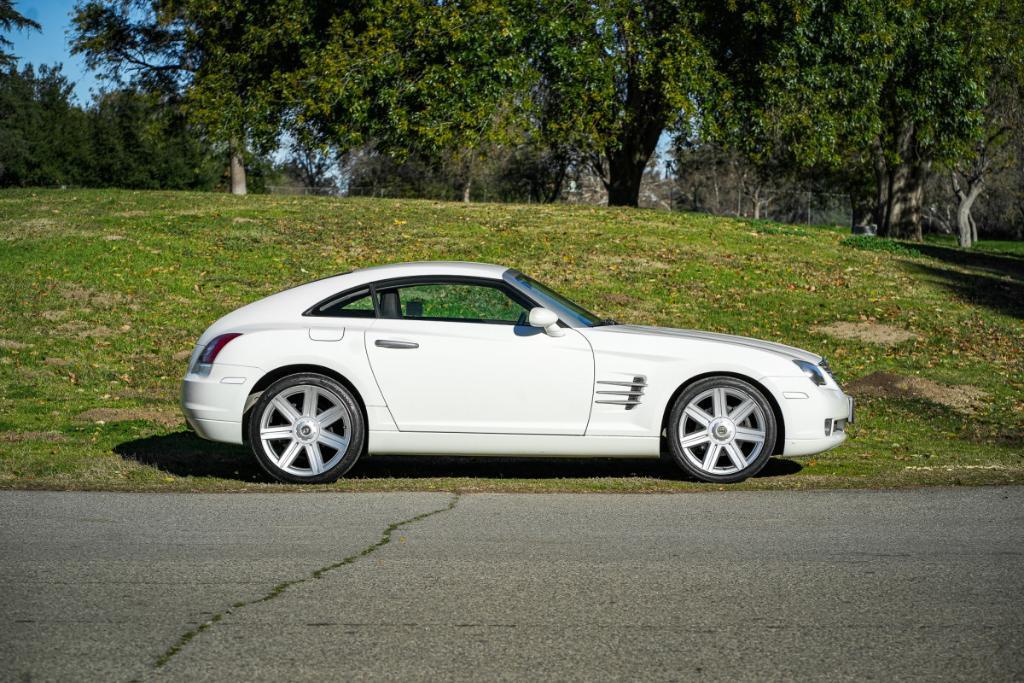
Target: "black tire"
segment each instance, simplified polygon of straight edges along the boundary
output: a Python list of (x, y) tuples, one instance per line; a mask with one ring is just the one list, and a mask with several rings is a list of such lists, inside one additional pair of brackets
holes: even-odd
[[(773, 451), (778, 430), (776, 416), (769, 401), (760, 390), (749, 382), (734, 377), (721, 376), (702, 379), (690, 386), (679, 395), (672, 406), (666, 430), (671, 458), (683, 470), (700, 481), (718, 483), (732, 483), (742, 481), (756, 474), (765, 466)], [(718, 388), (726, 390), (726, 400), (740, 401), (739, 395), (745, 395), (756, 405), (756, 409), (737, 425), (730, 421), (731, 425), (764, 432), (764, 439), (756, 453), (754, 443), (742, 440), (722, 442), (719, 456), (709, 455), (707, 450), (701, 451), (703, 444), (688, 447), (689, 453), (682, 447), (680, 433), (680, 422), (684, 417), (684, 412), (690, 403), (710, 391)], [(705, 470), (691, 459), (701, 453), (706, 460), (714, 459), (718, 464), (725, 458), (734, 472), (720, 473)], [(740, 470), (725, 449), (725, 443), (734, 444), (747, 464)], [(709, 424), (708, 430), (709, 434), (706, 449), (719, 444), (715, 437), (709, 436), (713, 429)], [(700, 424), (687, 415), (687, 426)], [(699, 430), (687, 434), (698, 438)], [(734, 409), (738, 405), (726, 403)], [(710, 469), (716, 469), (713, 462)]]
[[(346, 473), (356, 462), (364, 450), (366, 441), (366, 424), (360, 405), (350, 389), (332, 378), (314, 373), (302, 373), (287, 376), (275, 382), (265, 390), (251, 409), (248, 425), (248, 436), (251, 448), (259, 464), (270, 476), (279, 481), (289, 483), (316, 484), (333, 482)], [(333, 402), (348, 411), (337, 422), (347, 419), (347, 424), (333, 424), (323, 429), (323, 435), (337, 441), (339, 437), (347, 437), (347, 447), (338, 459), (341, 449), (315, 440), (316, 452), (323, 457), (330, 456), (322, 472), (313, 474), (313, 457), (300, 441), (300, 453), (294, 456), (292, 462), (297, 462), (292, 471), (286, 471), (277, 464), (282, 453), (268, 452), (261, 435), (263, 416), (276, 398), (299, 386), (316, 388), (314, 402), (321, 401)], [(278, 419), (281, 428), (286, 429), (290, 423), (276, 406), (268, 420)], [(279, 447), (274, 445), (286, 442), (285, 450), (294, 441), (298, 442), (296, 437), (269, 442), (271, 450)], [(297, 473), (304, 457), (310, 474)]]

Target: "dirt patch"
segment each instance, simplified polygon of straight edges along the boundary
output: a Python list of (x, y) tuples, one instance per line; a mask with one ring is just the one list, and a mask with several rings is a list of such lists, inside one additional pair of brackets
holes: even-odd
[(58, 288), (59, 294), (65, 299), (76, 304), (95, 306), (101, 308), (111, 308), (125, 303), (127, 299), (124, 295), (116, 293), (100, 292), (76, 283), (62, 283)]
[(16, 350), (21, 349), (27, 348), (27, 344), (22, 343), (12, 340), (0, 339), (0, 349)]
[(63, 367), (69, 366), (73, 363), (69, 360), (60, 358), (53, 357), (49, 357), (44, 360), (45, 364), (50, 366)]
[(117, 241), (125, 239), (125, 237), (121, 235), (113, 234), (109, 234), (102, 237), (106, 241)]
[(186, 360), (190, 358), (193, 350), (182, 350), (184, 351), (175, 352), (172, 356), (172, 360), (177, 361), (181, 361)]
[(146, 211), (138, 210), (124, 210), (126, 211), (117, 212), (112, 214), (113, 216), (122, 217), (139, 217), (148, 215)]
[(982, 401), (989, 395), (979, 388), (969, 385), (946, 385), (923, 378), (903, 376), (885, 372), (876, 372), (849, 383), (846, 387), (847, 392), (857, 397), (869, 397), (907, 399), (923, 399), (966, 413), (971, 413), (981, 408)]
[(83, 321), (70, 321), (60, 325), (54, 329), (56, 332), (64, 336), (72, 336), (83, 339), (88, 338), (101, 338), (109, 336), (114, 333), (111, 329), (104, 326), (98, 326), (92, 327), (87, 323)]
[(142, 408), (93, 408), (77, 415), (76, 419), (88, 422), (114, 422), (138, 420), (152, 422), (167, 427), (177, 426), (184, 422), (180, 412), (174, 409)]
[(258, 222), (254, 219), (243, 217), (235, 217), (232, 220), (233, 225), (234, 224), (253, 223)]
[(44, 311), (40, 314), (43, 319), (50, 321), (58, 321), (62, 319), (68, 315), (68, 311), (58, 310), (48, 310)]
[(28, 441), (37, 441), (42, 440), (58, 442), (66, 441), (67, 437), (59, 432), (49, 431), (5, 431), (0, 433), (0, 443), (16, 443)]
[(824, 326), (816, 327), (813, 331), (836, 338), (861, 341), (886, 346), (895, 345), (909, 340), (921, 338), (916, 334), (896, 327), (879, 323), (864, 321), (858, 322), (840, 321)]
[(609, 293), (602, 296), (604, 300), (617, 305), (626, 305), (633, 304), (634, 302), (633, 298), (628, 295), (620, 293)]

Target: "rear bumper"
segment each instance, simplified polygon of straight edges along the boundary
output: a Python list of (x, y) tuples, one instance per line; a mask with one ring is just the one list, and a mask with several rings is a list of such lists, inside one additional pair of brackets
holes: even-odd
[(243, 443), (241, 422), (235, 422), (187, 418), (188, 423), (201, 438), (213, 441), (237, 444)]
[(181, 390), (181, 405), (185, 418), (200, 437), (211, 440), (239, 444), (243, 442), (242, 421), (246, 401), (255, 383), (262, 375), (261, 369), (250, 367), (213, 364), (207, 376), (190, 372), (184, 379)]

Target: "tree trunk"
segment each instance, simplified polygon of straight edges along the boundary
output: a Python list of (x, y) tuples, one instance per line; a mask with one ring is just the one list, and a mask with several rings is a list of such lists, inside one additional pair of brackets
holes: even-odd
[(230, 160), (230, 184), (231, 194), (236, 195), (247, 195), (246, 175), (243, 158), (240, 152), (233, 151)]
[(638, 206), (640, 189), (645, 169), (656, 147), (664, 125), (666, 107), (659, 89), (637, 89), (633, 84), (632, 74), (628, 82), (627, 108), (637, 112), (622, 132), (617, 146), (605, 149), (605, 158), (608, 164), (608, 176), (605, 186), (608, 191), (608, 206)]
[(637, 207), (639, 202), (639, 196), (644, 170), (653, 148), (645, 154), (640, 146), (627, 143), (623, 148), (605, 153), (608, 164), (608, 180), (606, 184), (609, 206), (626, 206)]
[(955, 171), (952, 175), (952, 183), (955, 195), (958, 201), (957, 210), (957, 230), (959, 247), (970, 248), (977, 240), (977, 232), (976, 225), (971, 214), (973, 204), (983, 189), (983, 183), (974, 179), (968, 179), (966, 188), (962, 187), (958, 181)]
[(468, 176), (463, 186), (462, 202), (467, 203), (471, 203), (471, 196), (472, 178)]
[(922, 241), (922, 213), (924, 182), (928, 165), (920, 163), (901, 163), (889, 170), (886, 197), (879, 226), (879, 234), (883, 236)]

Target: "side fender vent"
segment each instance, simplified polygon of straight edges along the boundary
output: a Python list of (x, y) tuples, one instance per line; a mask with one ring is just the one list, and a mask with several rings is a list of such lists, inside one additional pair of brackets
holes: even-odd
[[(645, 376), (634, 376), (632, 381), (625, 381), (597, 380), (595, 403), (602, 404), (623, 405), (628, 412), (642, 403), (641, 398), (647, 385)], [(606, 387), (622, 387), (619, 389), (610, 389)]]

